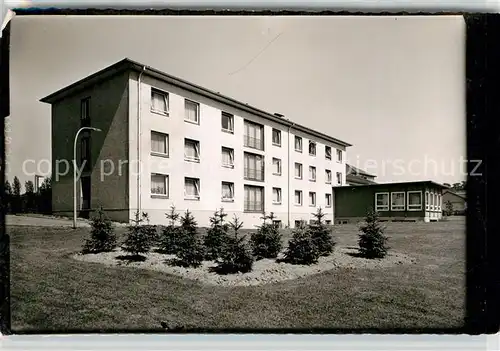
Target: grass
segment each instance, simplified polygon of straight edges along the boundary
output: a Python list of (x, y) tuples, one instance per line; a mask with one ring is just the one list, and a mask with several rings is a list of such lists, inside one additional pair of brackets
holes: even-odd
[[(390, 239), (389, 244), (394, 250), (408, 254), (417, 259), (417, 264), (398, 266), (381, 270), (360, 269), (356, 270), (342, 268), (296, 280), (262, 286), (246, 287), (221, 287), (207, 286), (179, 277), (159, 272), (123, 267), (107, 267), (100, 264), (80, 262), (70, 258), (71, 254), (80, 250), (84, 239), (89, 235), (89, 229), (14, 227), (8, 228), (11, 239), (11, 282), (12, 332), (17, 333), (27, 332), (112, 331), (141, 330), (162, 331), (161, 322), (213, 329), (241, 328), (245, 329), (286, 328), (384, 329), (389, 328), (457, 328), (463, 326), (465, 310), (465, 228), (463, 220), (435, 223), (390, 223), (386, 232)], [(353, 225), (334, 226), (337, 243), (343, 246), (357, 246), (357, 228)], [(118, 228), (117, 233), (123, 233), (124, 228)]]

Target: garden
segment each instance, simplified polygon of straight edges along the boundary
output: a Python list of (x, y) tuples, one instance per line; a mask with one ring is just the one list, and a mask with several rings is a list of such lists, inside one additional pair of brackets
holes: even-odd
[(414, 259), (402, 253), (388, 252), (387, 238), (375, 212), (368, 213), (365, 224), (360, 227), (358, 247), (338, 247), (335, 239), (332, 234), (332, 227), (325, 224), (324, 215), (320, 207), (314, 215), (315, 220), (291, 231), (284, 231), (272, 222), (275, 218), (273, 213), (263, 215), (261, 225), (250, 233), (242, 234), (243, 223), (236, 217), (227, 222), (227, 215), (222, 208), (214, 213), (210, 220), (211, 226), (207, 229), (198, 228), (196, 220), (188, 210), (181, 215), (172, 207), (166, 215), (169, 223), (166, 227), (150, 225), (147, 213), (137, 214), (120, 244), (112, 224), (101, 210), (92, 221), (92, 228), (90, 236), (85, 242), (82, 251), (73, 255), (76, 260), (104, 264), (110, 266), (125, 266), (143, 269), (148, 269), (173, 274), (207, 284), (230, 286), (240, 285), (244, 286), (265, 284), (294, 279), (334, 269), (338, 267), (355, 268), (381, 268), (395, 265), (416, 263)]

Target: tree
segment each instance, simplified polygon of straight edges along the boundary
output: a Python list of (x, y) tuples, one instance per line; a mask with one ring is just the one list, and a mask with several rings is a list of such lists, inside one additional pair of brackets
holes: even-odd
[(112, 251), (116, 248), (117, 244), (117, 238), (114, 232), (114, 228), (112, 223), (110, 219), (106, 217), (102, 207), (98, 209), (96, 216), (93, 217), (91, 221), (91, 234), (84, 244), (83, 253), (91, 253), (108, 252)]
[(15, 176), (13, 181), (12, 194), (12, 200), (11, 204), (12, 208), (12, 212), (15, 214), (21, 212), (22, 208), (21, 195), (21, 185), (19, 180), (17, 176)]
[(445, 216), (449, 216), (453, 215), (454, 211), (454, 207), (451, 201), (447, 200), (445, 204), (445, 209), (444, 214)]
[(34, 212), (35, 208), (35, 199), (34, 186), (33, 182), (30, 180), (25, 182), (25, 192), (24, 201), (25, 205), (24, 208), (24, 212)]
[(254, 259), (246, 241), (246, 236), (239, 237), (238, 233), (243, 224), (235, 215), (233, 221), (230, 223), (230, 227), (233, 231), (233, 235), (227, 235), (226, 242), (221, 253), (220, 261), (218, 268), (221, 273), (239, 273), (237, 272), (245, 273), (250, 272), (253, 268)]
[(205, 249), (199, 235), (198, 236), (197, 222), (188, 209), (183, 216), (181, 216), (181, 223), (180, 227), (181, 233), (178, 248), (176, 254), (180, 264), (187, 267), (196, 267), (200, 266), (205, 256)]
[(320, 256), (327, 256), (333, 252), (335, 244), (336, 244), (332, 236), (332, 229), (327, 226), (323, 218), (327, 215), (319, 208), (316, 213), (311, 214), (315, 217), (314, 221), (309, 227), (309, 231), (314, 242), (317, 247)]
[(4, 209), (6, 213), (10, 213), (11, 211), (12, 192), (12, 188), (8, 180), (6, 180), (5, 183), (5, 194)]
[(287, 249), (285, 252), (285, 262), (293, 264), (297, 264), (310, 265), (316, 263), (320, 257), (320, 253), (315, 242), (312, 237), (307, 227), (303, 225), (298, 225), (292, 232), (292, 237), (289, 241)]
[(209, 260), (216, 260), (221, 257), (221, 255), (224, 249), (224, 245), (226, 244), (229, 228), (229, 224), (224, 221), (227, 216), (222, 207), (219, 211), (216, 210), (214, 214), (210, 219), (211, 226), (208, 230), (206, 235), (204, 238), (204, 244), (206, 248), (206, 258)]
[(251, 234), (250, 242), (253, 254), (257, 260), (265, 258), (276, 258), (282, 249), (282, 236), (277, 225), (274, 222), (275, 217), (273, 211), (268, 215), (264, 214), (261, 218), (263, 221), (262, 225), (258, 227), (257, 231)]
[(179, 247), (179, 243), (181, 239), (181, 228), (177, 226), (177, 222), (180, 216), (180, 214), (176, 212), (175, 206), (171, 206), (170, 212), (166, 213), (166, 216), (170, 223), (163, 229), (162, 235), (160, 239), (159, 247), (160, 251), (166, 254), (177, 254)]
[(123, 250), (133, 255), (137, 259), (142, 258), (141, 254), (145, 254), (150, 251), (151, 245), (151, 239), (149, 234), (147, 230), (144, 230), (145, 214), (144, 212), (141, 217), (140, 211), (136, 211), (134, 220), (132, 218), (132, 224), (128, 226), (128, 231), (127, 236), (122, 246)]
[(360, 228), (359, 240), (358, 240), (360, 256), (371, 259), (378, 258), (384, 258), (387, 254), (389, 248), (387, 245), (388, 238), (383, 235), (384, 229), (381, 225), (378, 213), (376, 211), (370, 210), (365, 219), (365, 223)]
[(42, 183), (39, 188), (37, 196), (37, 208), (40, 213), (49, 214), (52, 212), (52, 181), (51, 177), (46, 177)]

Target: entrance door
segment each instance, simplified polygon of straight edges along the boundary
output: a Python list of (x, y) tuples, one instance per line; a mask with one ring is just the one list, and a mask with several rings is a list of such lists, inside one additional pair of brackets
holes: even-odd
[(85, 218), (89, 218), (91, 206), (91, 181), (90, 176), (82, 176), (81, 179), (82, 200), (82, 204), (80, 213), (80, 217)]

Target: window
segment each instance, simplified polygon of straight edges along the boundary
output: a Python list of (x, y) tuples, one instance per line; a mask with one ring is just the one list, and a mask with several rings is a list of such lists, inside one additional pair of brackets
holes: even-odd
[(260, 155), (244, 152), (244, 178), (251, 180), (264, 181), (264, 157)]
[(309, 180), (315, 182), (316, 180), (316, 167), (312, 166), (309, 166)]
[(185, 99), (185, 119), (186, 121), (194, 123), (199, 124), (199, 104), (195, 102)]
[(185, 160), (188, 161), (195, 162), (199, 162), (200, 160), (200, 148), (199, 141), (197, 141), (189, 139), (185, 139), (185, 149), (184, 147), (185, 155)]
[(331, 207), (332, 205), (332, 195), (330, 194), (325, 194), (325, 207)]
[(264, 188), (256, 186), (244, 185), (244, 211), (251, 212), (264, 212)]
[(338, 185), (342, 185), (342, 173), (340, 172), (336, 172), (336, 180)]
[(264, 150), (263, 133), (263, 126), (249, 121), (244, 121), (244, 146), (247, 147), (254, 148), (260, 150)]
[(151, 132), (151, 152), (157, 154), (168, 155), (168, 135), (163, 133), (152, 131)]
[(224, 147), (222, 147), (222, 164), (224, 167), (233, 168), (234, 168), (234, 150), (230, 148)]
[(430, 193), (430, 210), (433, 211), (434, 209), (434, 193)]
[(157, 195), (161, 196), (168, 197), (169, 194), (168, 189), (168, 176), (166, 175), (153, 173), (152, 175), (151, 173), (151, 195)]
[(405, 192), (392, 192), (391, 195), (391, 211), (404, 211), (405, 209)]
[(222, 195), (221, 193), (222, 201), (224, 201), (230, 202), (234, 201), (234, 183), (228, 182), (222, 182)]
[(272, 132), (272, 141), (273, 145), (280, 146), (281, 146), (281, 131), (276, 129), (273, 129)]
[(429, 210), (429, 192), (426, 192), (425, 195), (425, 202), (426, 210)]
[(342, 150), (337, 149), (336, 151), (337, 157), (337, 162), (342, 163)]
[(375, 210), (376, 212), (385, 211), (389, 211), (389, 193), (375, 193)]
[(200, 197), (200, 180), (196, 178), (185, 178), (184, 194), (186, 199), (199, 199)]
[(417, 211), (422, 209), (422, 192), (420, 191), (408, 191), (407, 195), (408, 197), (408, 203), (407, 205), (408, 211)]
[(276, 175), (281, 175), (282, 170), (281, 159), (275, 158), (273, 158), (273, 174)]
[(151, 89), (151, 111), (162, 114), (167, 115), (168, 113), (168, 93), (162, 92), (158, 90), (154, 89)]
[(294, 199), (295, 205), (297, 205), (301, 206), (302, 204), (302, 191), (299, 190), (295, 190), (295, 194)]
[(332, 151), (330, 146), (325, 146), (325, 158), (329, 160), (333, 159), (332, 158), (331, 151)]
[(295, 151), (300, 152), (302, 152), (302, 138), (297, 136), (295, 136)]
[(85, 133), (82, 138), (80, 142), (81, 149), (80, 152), (81, 152), (80, 157), (80, 164), (83, 165), (83, 170), (87, 171), (90, 170), (91, 166), (91, 141), (90, 137), (91, 136), (86, 133)]
[(90, 119), (90, 98), (86, 98), (81, 100), (81, 120), (82, 124), (84, 124), (89, 125)]
[(294, 221), (295, 227), (296, 228), (300, 228), (304, 226), (305, 226), (306, 222), (303, 220), (296, 220)]
[(325, 181), (327, 184), (331, 184), (332, 180), (332, 174), (331, 170), (325, 170)]
[(316, 154), (316, 143), (312, 141), (309, 141), (309, 155), (315, 156)]
[(281, 204), (282, 200), (281, 188), (273, 188), (273, 204)]
[(295, 163), (295, 178), (298, 179), (302, 179), (302, 164), (298, 163)]
[(311, 207), (317, 206), (316, 205), (316, 193), (314, 192), (309, 192), (309, 203)]
[(441, 194), (438, 194), (437, 197), (438, 212), (439, 211), (443, 210), (442, 209), (441, 206), (442, 208), (441, 199), (442, 201)]
[(281, 229), (283, 225), (282, 224), (281, 220), (273, 220), (273, 226), (274, 224), (277, 228)]
[(234, 116), (228, 113), (224, 112), (222, 112), (221, 117), (221, 126), (222, 130), (226, 132), (233, 133), (234, 131)]

